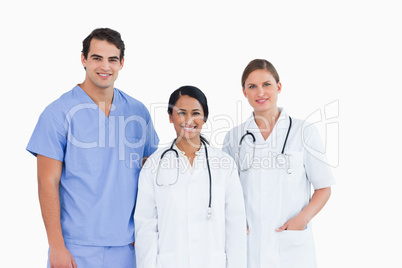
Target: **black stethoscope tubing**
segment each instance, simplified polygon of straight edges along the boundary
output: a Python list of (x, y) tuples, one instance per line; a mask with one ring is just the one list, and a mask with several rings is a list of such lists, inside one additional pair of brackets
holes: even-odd
[[(281, 153), (283, 156), (284, 152), (287, 142), (288, 138), (292, 125), (292, 119), (289, 115), (289, 125), (287, 133), (282, 149)], [(247, 130), (245, 134), (241, 137), (239, 144), (240, 147), (241, 145), (243, 140), (247, 135), (251, 135), (252, 139), (253, 139), (253, 143), (257, 142), (256, 141), (256, 139), (253, 133), (252, 133)]]
[[(209, 195), (208, 214), (208, 218), (211, 218), (211, 214), (212, 212), (211, 208), (212, 198), (212, 179), (210, 167), (209, 162), (208, 152), (206, 143), (201, 138), (201, 141), (204, 146), (206, 158), (207, 165), (209, 178)], [(172, 151), (175, 153), (177, 159), (178, 157), (179, 159), (179, 155), (176, 149), (173, 148), (174, 145), (176, 141), (176, 139), (174, 139), (169, 149), (165, 150), (162, 154), (160, 158), (161, 161), (162, 159), (167, 152)]]
[(292, 119), (289, 115), (289, 125), (286, 137), (284, 143), (281, 153), (282, 154), (284, 154), (284, 152), (287, 142), (291, 127), (292, 127)]

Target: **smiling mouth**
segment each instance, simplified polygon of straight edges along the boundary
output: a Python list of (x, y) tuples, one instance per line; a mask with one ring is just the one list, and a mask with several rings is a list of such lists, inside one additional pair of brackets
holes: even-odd
[(186, 132), (194, 132), (196, 128), (196, 126), (182, 126), (182, 129)]
[(97, 74), (100, 76), (106, 78), (110, 76), (111, 76), (111, 74), (99, 73)]
[(269, 99), (267, 98), (265, 99), (259, 99), (255, 101), (258, 103), (264, 103)]

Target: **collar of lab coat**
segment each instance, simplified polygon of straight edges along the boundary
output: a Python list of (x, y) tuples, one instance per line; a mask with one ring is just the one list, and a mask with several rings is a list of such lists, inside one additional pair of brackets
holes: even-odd
[(280, 115), (277, 121), (276, 126), (277, 130), (281, 130), (279, 131), (285, 130), (287, 132), (289, 125), (290, 121), (288, 113), (281, 107), (279, 108), (280, 114)]
[[(289, 116), (285, 109), (281, 108), (283, 107), (278, 107), (280, 114), (278, 119), (274, 127), (274, 128), (281, 129), (287, 129), (289, 125)], [(260, 132), (260, 131), (255, 121), (254, 114), (254, 112), (252, 112), (250, 117), (249, 117), (245, 123), (245, 129), (249, 131), (249, 132), (256, 133)]]
[[(187, 157), (185, 156), (185, 152), (181, 150), (174, 143), (173, 147), (178, 153), (182, 163), (183, 164), (185, 169), (183, 173), (189, 174), (193, 177), (197, 177), (198, 175), (202, 173), (203, 169), (198, 167), (201, 165), (201, 162), (204, 162), (205, 151), (205, 147), (203, 143), (201, 143), (201, 146), (199, 150), (195, 152), (196, 155), (193, 161), (193, 166), (191, 166), (189, 161)], [(208, 145), (207, 148), (208, 150)]]
[[(289, 116), (285, 109), (281, 107), (278, 107), (280, 114), (278, 119), (271, 133), (276, 133), (282, 136), (282, 132), (286, 132), (289, 126)], [(254, 114), (254, 112), (252, 112), (250, 117), (249, 117), (245, 123), (245, 131), (248, 131), (254, 134), (257, 140), (262, 139), (263, 142), (262, 134), (261, 134), (260, 130), (255, 121)], [(270, 135), (270, 137), (266, 140), (269, 140), (272, 135)]]

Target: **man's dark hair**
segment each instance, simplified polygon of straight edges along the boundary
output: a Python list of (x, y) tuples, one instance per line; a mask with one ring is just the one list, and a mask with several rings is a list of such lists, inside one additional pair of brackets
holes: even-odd
[(124, 58), (124, 54), (125, 46), (123, 41), (119, 32), (116, 31), (109, 28), (98, 28), (94, 30), (93, 30), (90, 35), (86, 37), (83, 41), (83, 47), (82, 52), (84, 56), (85, 59), (87, 59), (90, 48), (90, 44), (92, 39), (102, 40), (101, 41), (105, 40), (110, 43), (115, 45), (120, 51), (120, 61)]

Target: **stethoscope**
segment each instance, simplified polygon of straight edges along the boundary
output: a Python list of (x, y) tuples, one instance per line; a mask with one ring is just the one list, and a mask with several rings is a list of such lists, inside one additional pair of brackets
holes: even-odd
[[(156, 185), (159, 186), (171, 186), (177, 183), (179, 175), (179, 154), (176, 149), (173, 148), (174, 145), (176, 141), (176, 138), (172, 143), (170, 147), (162, 153), (159, 163), (156, 178)], [(163, 158), (168, 152), (172, 152), (176, 155), (177, 173), (176, 180), (172, 183), (160, 183), (159, 180), (159, 174), (161, 165), (160, 162), (161, 162)], [(208, 156), (208, 152), (207, 147), (205, 141), (201, 139), (201, 141), (204, 147), (205, 151), (206, 161), (208, 170), (209, 180), (209, 201), (207, 213), (207, 218), (210, 219), (212, 215), (211, 203), (212, 197), (212, 180), (209, 162)]]
[[(287, 160), (286, 154), (284, 153), (288, 138), (292, 125), (292, 119), (289, 115), (289, 125), (287, 133), (282, 149), (281, 153), (276, 156), (276, 159), (277, 163), (282, 162), (280, 163), (288, 162), (287, 164), (287, 168), (286, 170), (289, 175), (290, 173), (291, 175), (292, 171), (290, 167), (289, 158), (287, 162), (286, 160)], [(242, 142), (246, 136), (250, 135), (252, 138), (253, 145), (254, 144), (255, 145), (256, 139), (253, 133), (252, 133), (247, 130), (245, 134), (241, 137), (239, 144), (240, 148), (241, 148), (242, 144)], [(251, 164), (250, 167), (242, 169), (240, 167), (241, 171), (246, 171), (251, 168)], [(253, 147), (253, 157), (251, 158), (254, 158), (255, 154), (255, 147), (254, 145)]]

